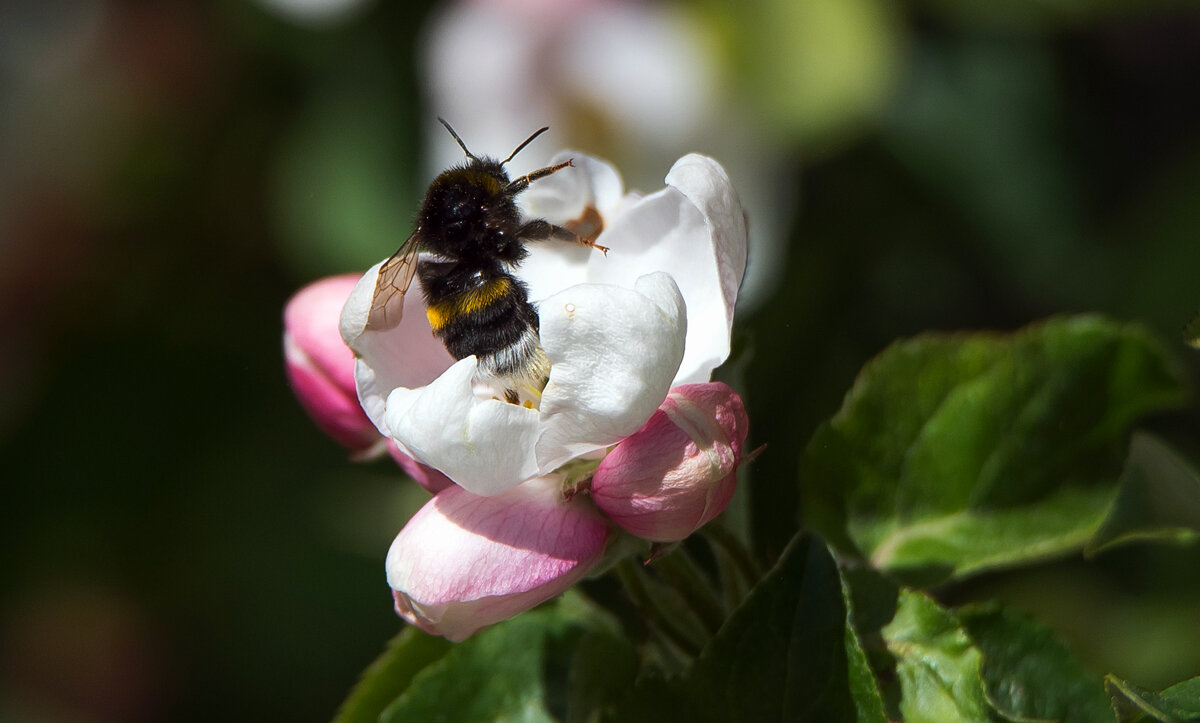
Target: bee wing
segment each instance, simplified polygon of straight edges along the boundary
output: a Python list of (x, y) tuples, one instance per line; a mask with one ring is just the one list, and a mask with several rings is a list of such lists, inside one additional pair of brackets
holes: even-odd
[(417, 232), (414, 232), (397, 251), (380, 267), (365, 329), (369, 331), (379, 331), (393, 328), (399, 324), (402, 318), (404, 297), (411, 284), (416, 272), (419, 247), (417, 240)]

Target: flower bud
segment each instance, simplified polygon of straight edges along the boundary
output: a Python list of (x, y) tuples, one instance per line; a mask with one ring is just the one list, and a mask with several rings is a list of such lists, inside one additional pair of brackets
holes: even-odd
[(356, 394), (354, 374), (355, 358), (340, 336), (338, 324), (342, 307), (359, 278), (358, 273), (325, 278), (303, 288), (289, 300), (284, 313), (284, 348), (286, 372), (294, 393), (310, 416), (323, 431), (341, 444), (355, 451), (364, 451), (379, 443), (382, 436), (363, 411)]
[(479, 497), (454, 484), (442, 491), (416, 513), (398, 535), (388, 553), (386, 568), (398, 615), (423, 630), (458, 642), (484, 627), (523, 612), (568, 589), (600, 561), (613, 530), (583, 495), (564, 501), (559, 475), (549, 475), (528, 481), (500, 495)]
[(596, 505), (621, 527), (640, 538), (664, 542), (681, 540), (725, 510), (736, 486), (736, 472), (747, 433), (748, 422), (742, 402), (733, 390), (721, 382), (676, 386), (643, 428), (618, 444), (599, 465), (592, 479), (591, 492)]

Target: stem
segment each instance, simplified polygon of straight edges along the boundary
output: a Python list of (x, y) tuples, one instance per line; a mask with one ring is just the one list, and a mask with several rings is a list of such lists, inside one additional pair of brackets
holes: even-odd
[(737, 566), (746, 583), (751, 587), (759, 581), (763, 574), (762, 570), (751, 554), (738, 538), (726, 528), (716, 523), (711, 523), (701, 528), (701, 532), (714, 546), (718, 547), (728, 555)]
[(722, 591), (726, 611), (732, 611), (736, 609), (744, 597), (747, 591), (748, 584), (744, 582), (742, 574), (729, 555), (723, 554), (718, 549), (714, 555), (718, 571), (719, 586)]
[(706, 576), (681, 546), (671, 553), (656, 562), (655, 568), (680, 595), (683, 599), (695, 612), (710, 634), (715, 633), (723, 624), (725, 615), (720, 602)]
[(698, 641), (678, 627), (666, 617), (654, 602), (641, 576), (647, 574), (633, 558), (625, 558), (615, 567), (619, 578), (633, 602), (646, 616), (648, 623), (665, 639), (693, 658), (699, 654), (705, 641)]

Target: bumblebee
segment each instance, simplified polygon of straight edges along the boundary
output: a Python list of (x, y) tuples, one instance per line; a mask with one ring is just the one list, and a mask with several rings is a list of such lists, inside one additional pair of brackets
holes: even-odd
[(533, 182), (573, 165), (570, 160), (536, 170), (511, 181), (503, 166), (549, 127), (534, 132), (502, 161), (473, 155), (446, 120), (438, 118), (467, 156), (467, 162), (442, 172), (431, 183), (420, 206), (414, 231), (400, 248), (380, 267), (366, 327), (370, 330), (390, 329), (400, 322), (404, 298), (414, 277), (419, 277), (430, 327), (456, 360), (475, 354), (483, 380), (500, 389), (507, 402), (532, 406), (547, 382), (550, 366), (539, 340), (539, 318), (525, 285), (512, 273), (528, 254), (525, 242), (555, 239), (582, 244), (606, 253), (608, 249), (593, 243), (595, 232), (586, 237), (542, 219), (522, 219), (514, 199)]

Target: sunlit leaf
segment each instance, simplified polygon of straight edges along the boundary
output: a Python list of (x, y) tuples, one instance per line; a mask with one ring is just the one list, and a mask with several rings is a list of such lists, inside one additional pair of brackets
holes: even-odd
[(852, 544), (876, 565), (917, 584), (931, 584), (1001, 566), (1016, 564), (1079, 549), (1098, 527), (1115, 494), (1119, 455), (1128, 426), (1144, 413), (1178, 404), (1185, 395), (1179, 373), (1159, 344), (1137, 326), (1120, 324), (1093, 316), (1054, 319), (1011, 334), (926, 335), (895, 344), (865, 367), (839, 412), (817, 432), (806, 450), (802, 476), (808, 517), (815, 528), (843, 545)]
[(1109, 712), (1100, 677), (1087, 671), (1047, 629), (1028, 619), (990, 605), (957, 611), (944, 608), (916, 591), (901, 591), (895, 619), (884, 629), (884, 638), (894, 657), (901, 690), (900, 709), (905, 721), (912, 723), (951, 721), (1058, 721), (1062, 723), (1089, 723), (1108, 719)]
[(902, 590), (894, 620), (884, 628), (884, 635), (889, 649), (896, 658), (896, 668), (902, 693), (900, 708), (906, 723), (941, 723), (945, 721), (966, 721), (983, 723), (989, 721), (989, 707), (982, 677), (982, 655), (954, 615), (919, 593)]

